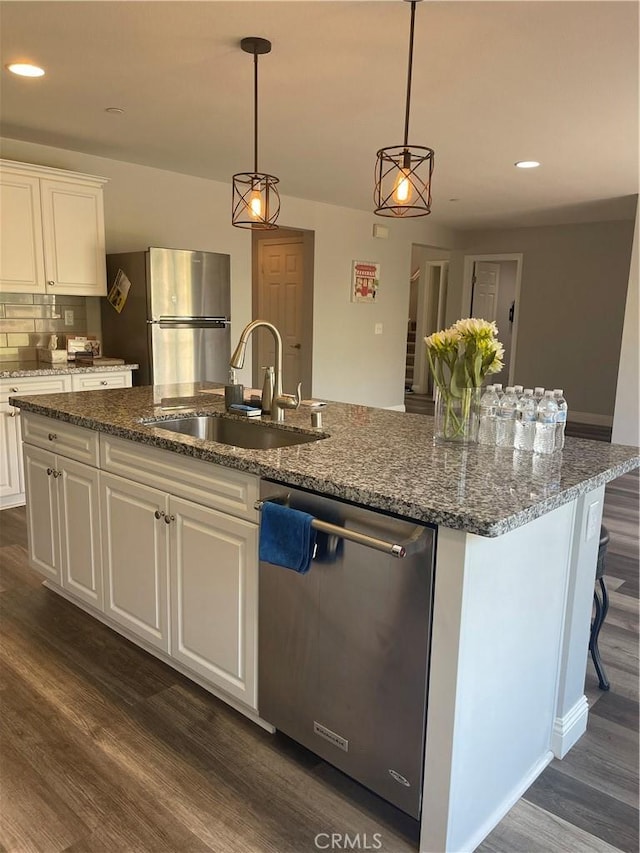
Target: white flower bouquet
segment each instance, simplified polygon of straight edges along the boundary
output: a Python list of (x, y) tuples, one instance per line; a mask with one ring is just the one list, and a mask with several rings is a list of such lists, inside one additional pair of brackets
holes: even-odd
[(504, 346), (497, 340), (498, 330), (495, 323), (481, 319), (469, 318), (459, 320), (449, 328), (432, 334), (424, 339), (430, 368), (436, 387), (436, 435), (449, 440), (476, 441), (478, 391), (487, 375), (500, 372), (503, 367)]

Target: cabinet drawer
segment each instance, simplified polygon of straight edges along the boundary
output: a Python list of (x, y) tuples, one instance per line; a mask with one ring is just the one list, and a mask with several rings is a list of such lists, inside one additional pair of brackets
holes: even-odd
[(6, 404), (9, 396), (20, 395), (51, 394), (72, 391), (71, 377), (67, 374), (58, 376), (46, 375), (42, 376), (24, 377), (13, 379), (0, 379), (0, 403)]
[(131, 375), (130, 371), (124, 371), (120, 372), (90, 373), (71, 375), (72, 391), (94, 390), (98, 390), (106, 388), (122, 388), (131, 386)]
[(22, 432), (23, 442), (52, 451), (56, 453), (96, 467), (99, 459), (99, 433), (95, 431), (67, 423), (63, 421), (24, 412), (22, 418)]
[(253, 522), (258, 522), (258, 513), (253, 506), (259, 496), (259, 478), (212, 463), (190, 458), (181, 454), (152, 447), (139, 443), (103, 434), (100, 439), (100, 469), (168, 491), (175, 495)]

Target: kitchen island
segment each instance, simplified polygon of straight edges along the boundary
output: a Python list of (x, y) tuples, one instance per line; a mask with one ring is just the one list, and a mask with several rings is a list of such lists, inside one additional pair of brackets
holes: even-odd
[[(566, 450), (547, 459), (503, 449), (433, 445), (432, 418), (331, 402), (324, 410), (317, 441), (269, 450), (250, 450), (196, 439), (144, 423), (159, 418), (172, 419), (190, 412), (223, 414), (223, 402), (207, 388), (192, 387), (141, 388), (11, 399), (29, 417), (35, 414), (34, 449), (66, 424), (99, 437), (100, 451), (91, 468), (107, 490), (127, 476), (135, 479), (136, 454), (152, 453), (139, 469), (162, 462), (177, 507), (184, 507), (187, 493), (195, 503), (204, 502), (205, 478), (198, 479), (199, 469), (211, 476), (222, 467), (232, 479), (264, 477), (437, 526), (422, 814), (421, 851), (473, 850), (555, 755), (561, 758), (585, 730), (588, 710), (583, 691), (594, 576), (605, 482), (640, 465), (637, 449), (567, 438)], [(250, 685), (230, 678), (213, 686), (201, 672), (205, 685), (260, 722)], [(311, 433), (309, 409), (287, 413), (284, 428)], [(243, 510), (232, 510), (247, 525), (257, 525), (257, 514), (246, 494)], [(99, 608), (53, 582), (54, 588), (100, 618)], [(245, 559), (250, 561), (258, 540), (247, 532)], [(160, 645), (130, 637), (161, 657)], [(257, 577), (257, 558), (252, 566), (245, 565), (245, 580)], [(101, 496), (102, 534), (106, 503)], [(103, 611), (103, 620), (121, 630)], [(186, 471), (183, 493), (179, 470)], [(256, 641), (249, 630), (247, 645)], [(234, 499), (239, 500), (239, 479)]]

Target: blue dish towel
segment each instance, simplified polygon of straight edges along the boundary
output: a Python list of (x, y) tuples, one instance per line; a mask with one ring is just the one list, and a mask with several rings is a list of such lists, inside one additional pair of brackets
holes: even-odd
[(302, 574), (309, 572), (316, 539), (316, 531), (311, 527), (312, 515), (266, 500), (262, 506), (259, 545), (259, 554), (260, 560), (284, 567)]

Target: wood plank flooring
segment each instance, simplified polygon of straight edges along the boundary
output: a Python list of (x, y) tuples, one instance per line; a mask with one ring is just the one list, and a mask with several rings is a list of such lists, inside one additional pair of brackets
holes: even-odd
[[(408, 853), (417, 849), (418, 825), (413, 821), (284, 736), (268, 734), (195, 685), (42, 586), (39, 577), (28, 568), (24, 508), (0, 512), (0, 853), (313, 853), (317, 833), (359, 833), (361, 847), (380, 842), (383, 852)], [(601, 693), (590, 662), (586, 689), (591, 706), (588, 731), (563, 761), (554, 761), (478, 849), (484, 853), (611, 853), (638, 850), (638, 472), (607, 486), (604, 519), (611, 533), (606, 576), (612, 604), (599, 643), (612, 690)]]

